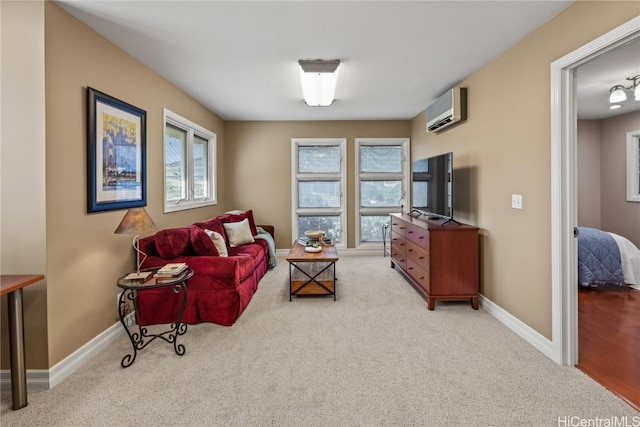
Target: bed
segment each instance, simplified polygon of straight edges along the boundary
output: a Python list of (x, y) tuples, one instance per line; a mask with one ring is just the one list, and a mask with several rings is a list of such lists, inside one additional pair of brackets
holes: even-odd
[(616, 234), (588, 227), (579, 227), (578, 240), (578, 282), (581, 287), (614, 286), (628, 286), (635, 289), (640, 290), (640, 249), (627, 239)]

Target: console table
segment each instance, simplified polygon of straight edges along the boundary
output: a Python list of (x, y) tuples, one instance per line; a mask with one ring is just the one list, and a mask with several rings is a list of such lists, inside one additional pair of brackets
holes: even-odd
[(479, 252), (478, 227), (458, 223), (454, 221), (445, 222), (418, 218), (402, 214), (391, 214), (391, 267), (400, 270), (421, 294), (427, 298), (429, 310), (434, 310), (436, 300), (465, 300), (470, 301), (473, 309), (478, 309), (479, 287)]
[(26, 365), (25, 361), (24, 340), (23, 301), (23, 288), (29, 285), (40, 281), (44, 279), (44, 275), (0, 275), (1, 296), (7, 293), (10, 359), (12, 404), (12, 409), (17, 410), (27, 406)]

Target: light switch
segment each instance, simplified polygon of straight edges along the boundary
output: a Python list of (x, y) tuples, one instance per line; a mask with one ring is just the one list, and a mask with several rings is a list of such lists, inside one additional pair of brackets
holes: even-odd
[(512, 194), (512, 200), (511, 207), (514, 209), (522, 209), (522, 195), (516, 194)]

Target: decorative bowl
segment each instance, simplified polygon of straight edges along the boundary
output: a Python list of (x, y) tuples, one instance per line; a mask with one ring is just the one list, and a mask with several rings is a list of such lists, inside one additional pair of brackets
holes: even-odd
[(317, 239), (319, 240), (324, 237), (325, 233), (324, 231), (314, 230), (308, 230), (304, 232), (306, 236), (312, 239)]
[(315, 253), (321, 252), (322, 248), (321, 246), (316, 247), (310, 246), (306, 246), (305, 249), (306, 252)]

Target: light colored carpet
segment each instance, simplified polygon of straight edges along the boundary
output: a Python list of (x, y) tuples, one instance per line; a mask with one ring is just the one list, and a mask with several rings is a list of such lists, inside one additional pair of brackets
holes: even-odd
[(485, 312), (472, 310), (467, 302), (436, 303), (436, 311), (428, 311), (423, 298), (381, 257), (342, 257), (338, 263), (338, 298), (300, 298), (288, 301), (288, 266), (284, 260), (261, 281), (257, 294), (233, 328), (209, 324), (191, 325), (180, 341), (187, 347), (185, 356), (174, 355), (172, 347), (160, 340), (141, 352), (132, 367), (121, 369), (120, 359), (131, 350), (125, 335), (52, 390), (29, 393), (29, 406), (19, 411), (10, 410), (10, 394), (2, 393), (1, 426), (100, 426), (158, 425), (185, 426), (545, 426), (571, 425), (570, 420), (619, 419), (640, 421), (640, 414), (575, 368), (558, 366)]

